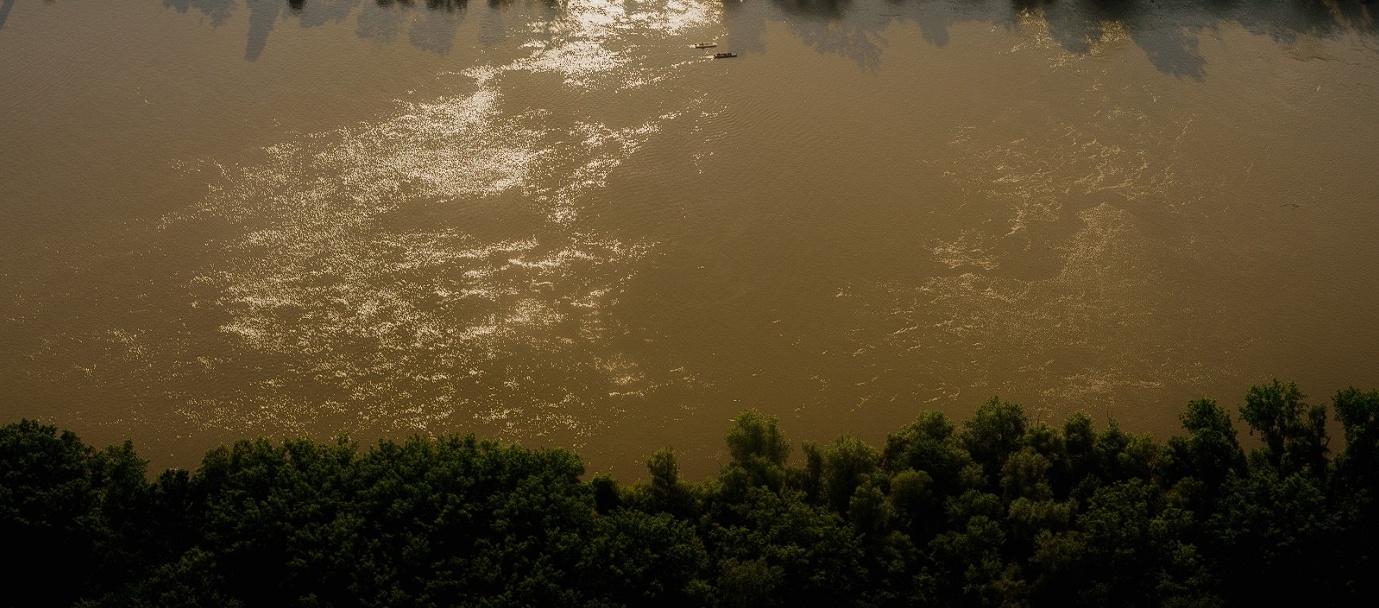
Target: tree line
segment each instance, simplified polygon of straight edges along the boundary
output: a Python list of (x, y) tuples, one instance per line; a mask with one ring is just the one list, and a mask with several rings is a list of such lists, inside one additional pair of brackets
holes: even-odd
[[(693, 483), (679, 478), (677, 456), (669, 448), (649, 456), (649, 480), (622, 483), (604, 474), (585, 479), (581, 457), (567, 450), (531, 450), (465, 435), (381, 442), (364, 449), (343, 437), (335, 442), (247, 440), (209, 451), (197, 471), (169, 469), (152, 478), (131, 443), (95, 450), (69, 432), (27, 420), (0, 427), (0, 533), (9, 554), (5, 604), (31, 606), (801, 606), (1245, 606), (1294, 590), (1318, 605), (1354, 605), (1379, 598), (1374, 555), (1379, 539), (1379, 391), (1340, 390), (1327, 405), (1309, 405), (1295, 384), (1276, 381), (1249, 389), (1237, 416), (1259, 443), (1248, 452), (1240, 446), (1233, 414), (1210, 399), (1191, 401), (1180, 416), (1184, 432), (1163, 442), (1110, 425), (1098, 430), (1086, 413), (1075, 413), (1058, 426), (1034, 421), (1021, 406), (992, 398), (959, 424), (938, 412), (924, 412), (877, 447), (845, 435), (828, 444), (806, 443), (792, 465), (792, 447), (774, 418), (751, 410), (740, 414), (725, 436), (730, 460), (713, 479)], [(1333, 411), (1344, 434), (1344, 448), (1332, 454), (1327, 419)]]

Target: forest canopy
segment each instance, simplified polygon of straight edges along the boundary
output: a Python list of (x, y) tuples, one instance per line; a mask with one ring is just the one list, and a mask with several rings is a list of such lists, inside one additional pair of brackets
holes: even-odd
[[(926, 411), (875, 447), (847, 435), (827, 444), (805, 442), (797, 456), (775, 417), (744, 411), (726, 433), (729, 460), (715, 478), (695, 483), (679, 478), (677, 455), (668, 448), (648, 457), (649, 479), (624, 484), (604, 474), (587, 478), (580, 456), (566, 450), (531, 450), (468, 436), (382, 441), (365, 449), (353, 442), (243, 440), (208, 452), (197, 471), (166, 470), (153, 477), (131, 443), (96, 450), (69, 432), (27, 420), (0, 427), (0, 533), (11, 555), (5, 604), (64, 606), (756, 606), (1225, 606), (1248, 605), (1294, 589), (1320, 605), (1351, 605), (1377, 598), (1374, 553), (1379, 543), (1379, 391), (1340, 390), (1327, 404), (1311, 404), (1293, 383), (1275, 382), (1250, 388), (1236, 416), (1210, 399), (1191, 401), (1180, 416), (1184, 432), (1163, 442), (1076, 413), (1057, 426), (1032, 420), (1022, 406), (992, 398), (964, 422)], [(1326, 420), (1335, 413), (1345, 446), (1333, 454)], [(1236, 422), (1258, 439), (1258, 448), (1242, 449)]]

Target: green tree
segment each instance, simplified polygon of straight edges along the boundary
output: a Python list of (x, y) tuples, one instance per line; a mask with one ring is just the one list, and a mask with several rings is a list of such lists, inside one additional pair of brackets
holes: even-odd
[(890, 510), (896, 519), (899, 528), (917, 540), (925, 542), (942, 526), (943, 522), (939, 499), (934, 491), (932, 478), (924, 471), (904, 470), (895, 474), (890, 481), (890, 491), (888, 497), (891, 506)]
[(1028, 498), (1034, 500), (1048, 500), (1053, 498), (1053, 491), (1048, 479), (1048, 473), (1052, 465), (1048, 459), (1029, 446), (1009, 456), (1001, 469), (1000, 485), (1008, 501), (1018, 498)]
[(994, 397), (978, 407), (974, 415), (965, 422), (961, 439), (971, 457), (982, 466), (988, 479), (999, 480), (1001, 469), (1008, 457), (1019, 450), (1028, 424), (1028, 419), (1021, 405), (1002, 401)]
[(753, 410), (740, 413), (725, 439), (733, 461), (745, 465), (757, 459), (778, 467), (783, 467), (790, 452), (790, 446), (784, 435), (778, 428), (778, 420), (773, 416), (767, 416)]
[(1236, 433), (1229, 414), (1214, 401), (1209, 399), (1200, 399), (1189, 402), (1187, 409), (1179, 417), (1183, 427), (1189, 434), (1185, 437), (1174, 437), (1169, 440), (1168, 445), (1176, 466), (1181, 467), (1184, 474), (1196, 477), (1206, 483), (1217, 486), (1223, 483), (1230, 477), (1244, 474), (1246, 470), (1246, 461), (1244, 453), (1238, 442)]
[(204, 498), (203, 547), (214, 554), (210, 560), (236, 599), (253, 606), (305, 601), (335, 603), (347, 601), (356, 556), (353, 550), (363, 532), (364, 521), (351, 512), (356, 485), (353, 466), (356, 446), (344, 441), (329, 447), (302, 438), (275, 444), (265, 439), (238, 441), (232, 447), (213, 450), (204, 458), (200, 473), (194, 481)]
[(1241, 417), (1250, 425), (1252, 434), (1258, 431), (1265, 445), (1252, 456), (1285, 476), (1297, 472), (1305, 472), (1318, 477), (1325, 476), (1327, 461), (1326, 407), (1322, 405), (1310, 406), (1302, 401), (1305, 396), (1293, 382), (1283, 383), (1276, 379), (1266, 385), (1256, 385), (1247, 391), (1245, 402), (1240, 411)]
[(147, 461), (138, 456), (131, 441), (94, 452), (89, 459), (92, 487), (97, 491), (104, 534), (96, 547), (101, 568), (89, 575), (100, 589), (115, 589), (141, 576), (152, 560), (170, 558), (174, 555), (163, 551), (162, 543), (156, 537), (163, 535), (162, 528), (177, 524), (152, 518), (153, 485), (147, 481)]
[(1253, 467), (1249, 476), (1229, 480), (1219, 509), (1210, 518), (1207, 526), (1215, 560), (1214, 568), (1222, 579), (1223, 594), (1231, 605), (1249, 605), (1292, 593), (1304, 593), (1319, 605), (1334, 605), (1339, 591), (1333, 575), (1342, 565), (1337, 563), (1338, 548), (1343, 546), (1339, 517), (1328, 507), (1324, 489), (1316, 478), (1300, 471), (1281, 478), (1271, 467)]
[(848, 514), (850, 502), (859, 488), (878, 470), (879, 455), (874, 448), (853, 437), (843, 435), (823, 451), (822, 488), (828, 504), (833, 510), (845, 516)]
[(1097, 437), (1091, 417), (1085, 411), (1076, 411), (1065, 420), (1062, 432), (1067, 455), (1069, 480), (1074, 480), (1071, 485), (1076, 485), (1078, 481), (1085, 479), (1095, 471), (1095, 450)]
[(1002, 606), (1021, 605), (1027, 593), (1027, 587), (1018, 564), (1007, 562), (1003, 556), (1006, 535), (998, 520), (984, 515), (976, 515), (969, 518), (957, 529), (939, 534), (928, 545), (928, 561), (916, 578), (914, 600), (923, 605), (962, 606)]
[(78, 604), (81, 608), (204, 608), (208, 607), (237, 608), (244, 604), (224, 593), (225, 584), (216, 567), (213, 553), (194, 547), (179, 557), (155, 567), (145, 576), (133, 581), (126, 587), (109, 594), (97, 600)]
[(933, 482), (935, 492), (942, 495), (952, 495), (961, 491), (961, 471), (973, 461), (955, 433), (956, 428), (953, 422), (940, 412), (931, 411), (922, 413), (915, 420), (887, 438), (881, 461), (883, 468), (893, 473), (905, 470), (915, 470), (925, 472)]
[(6, 568), (12, 582), (6, 590), (6, 604), (33, 606), (66, 606), (93, 590), (91, 576), (74, 577), (70, 584), (50, 585), (54, 573), (90, 573), (99, 570), (98, 548), (109, 536), (100, 513), (100, 489), (93, 481), (94, 452), (73, 433), (28, 420), (0, 427), (0, 536), (12, 551), (21, 550)]
[(749, 601), (761, 606), (829, 605), (834, 606), (852, 605), (869, 586), (868, 572), (864, 565), (866, 558), (862, 543), (856, 532), (831, 510), (805, 503), (792, 494), (779, 495), (764, 488), (751, 488), (745, 500), (733, 506), (733, 517), (720, 519), (710, 530), (715, 559), (720, 564), (718, 585), (724, 605), (744, 605)]
[(414, 438), (401, 445), (385, 441), (362, 458), (358, 517), (367, 524), (353, 585), (369, 599), (366, 605), (420, 604), (486, 606), (571, 605), (583, 602), (585, 544), (592, 534), (595, 512), (591, 487), (579, 481), (584, 467), (578, 456), (562, 450), (529, 450), (468, 437)]
[(1341, 579), (1347, 591), (1348, 599), (1355, 603), (1379, 596), (1379, 580), (1371, 574), (1379, 567), (1379, 556), (1375, 553), (1379, 544), (1379, 474), (1379, 391), (1364, 392), (1352, 387), (1339, 392), (1333, 399), (1333, 406), (1344, 430), (1346, 445), (1344, 451), (1334, 459), (1335, 473), (1330, 490), (1346, 531), (1342, 536), (1338, 559)]
[(690, 523), (666, 513), (651, 514), (623, 508), (612, 514), (597, 519), (591, 536), (583, 549), (579, 569), (582, 574), (580, 583), (594, 599), (615, 606), (703, 606), (711, 589), (704, 578), (708, 572), (708, 555)]
[(1168, 440), (1169, 476), (1173, 482), (1180, 482), (1178, 487), (1186, 489), (1189, 499), (1199, 503), (1203, 515), (1212, 511), (1227, 481), (1247, 474), (1246, 457), (1238, 442), (1229, 414), (1214, 401), (1209, 399), (1198, 399), (1190, 402), (1179, 418), (1188, 435), (1184, 437), (1173, 437)]
[(1046, 474), (1050, 488), (1057, 497), (1066, 498), (1073, 484), (1071, 465), (1071, 457), (1069, 453), (1066, 440), (1062, 431), (1043, 422), (1039, 422), (1028, 428), (1023, 440), (1025, 448), (1033, 451), (1044, 458), (1050, 464)]
[(1352, 491), (1376, 491), (1379, 487), (1379, 389), (1366, 392), (1351, 387), (1337, 393), (1333, 400), (1333, 406), (1344, 431), (1346, 448), (1336, 459), (1336, 467), (1342, 478), (1349, 484)]
[(786, 470), (787, 480), (787, 485), (793, 490), (800, 492), (807, 503), (816, 504), (823, 500), (824, 466), (824, 451), (816, 442), (806, 441), (803, 445), (805, 464), (803, 468), (791, 468)]
[(1177, 508), (1159, 508), (1151, 486), (1138, 478), (1103, 486), (1095, 492), (1077, 523), (1083, 534), (1081, 563), (1085, 578), (1079, 595), (1087, 606), (1158, 606), (1175, 598), (1184, 599), (1202, 596), (1199, 579), (1200, 558), (1194, 545), (1182, 543), (1183, 534), (1191, 527), (1191, 516)]
[(753, 410), (740, 413), (725, 439), (732, 459), (728, 466), (739, 468), (744, 475), (736, 476), (730, 473), (723, 477), (731, 479), (740, 479), (750, 487), (763, 486), (779, 491), (783, 487), (785, 479), (785, 464), (790, 452), (790, 445), (778, 427), (778, 420), (772, 416), (767, 416)]
[(651, 456), (647, 465), (650, 477), (648, 505), (651, 510), (669, 512), (681, 517), (689, 517), (693, 509), (693, 497), (690, 490), (679, 479), (678, 461), (673, 450), (667, 448), (658, 451)]

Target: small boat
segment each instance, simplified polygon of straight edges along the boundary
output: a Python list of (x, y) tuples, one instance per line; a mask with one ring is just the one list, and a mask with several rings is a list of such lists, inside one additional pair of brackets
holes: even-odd
[(692, 46), (697, 49), (702, 49), (713, 48), (717, 46), (717, 44), (712, 42), (700, 42), (702, 43), (697, 43)]
[(733, 58), (737, 57), (737, 54), (730, 52), (723, 52), (721, 53), (715, 53), (714, 58), (717, 59), (729, 58)]

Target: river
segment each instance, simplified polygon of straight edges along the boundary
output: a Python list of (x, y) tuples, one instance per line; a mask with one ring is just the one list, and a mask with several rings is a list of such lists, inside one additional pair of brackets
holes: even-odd
[(778, 416), (790, 438), (825, 441), (846, 432), (876, 443), (926, 408), (962, 418), (993, 395), (1024, 404), (1036, 419), (1055, 422), (1078, 409), (1163, 438), (1188, 400), (1206, 395), (1235, 406), (1250, 383), (1292, 378), (1320, 402), (1347, 385), (1379, 386), (1379, 6), (1357, 1), (696, 0), (500, 2), (349, 0), (0, 0), (0, 421), (31, 417), (72, 429), (97, 446), (131, 438), (155, 467), (194, 467), (206, 449), (247, 435), (376, 438), (460, 432), (581, 451), (592, 470), (637, 477), (652, 450), (673, 445), (690, 477), (709, 475), (723, 458), (722, 436), (734, 414), (750, 406)]

